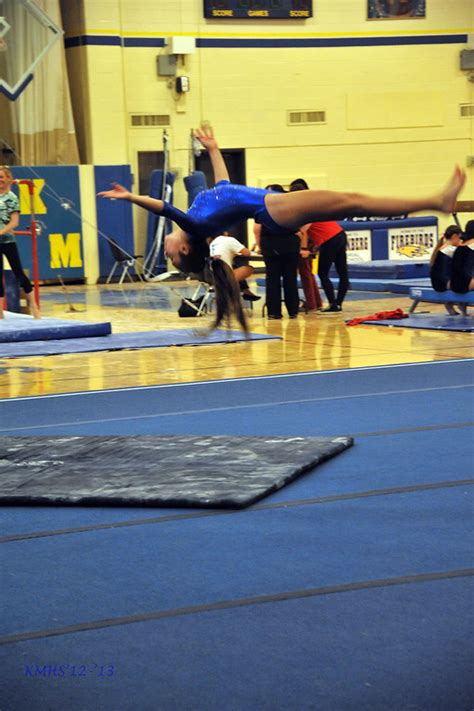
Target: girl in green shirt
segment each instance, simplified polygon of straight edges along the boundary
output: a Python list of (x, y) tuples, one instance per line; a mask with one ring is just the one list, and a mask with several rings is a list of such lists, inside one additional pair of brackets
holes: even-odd
[(23, 290), (31, 313), (36, 318), (40, 318), (40, 313), (34, 297), (32, 284), (23, 270), (13, 230), (18, 227), (20, 210), (18, 197), (10, 190), (13, 178), (10, 168), (6, 166), (0, 166), (0, 319), (4, 318), (3, 309), (4, 292), (3, 269), (3, 257), (6, 257), (14, 274)]

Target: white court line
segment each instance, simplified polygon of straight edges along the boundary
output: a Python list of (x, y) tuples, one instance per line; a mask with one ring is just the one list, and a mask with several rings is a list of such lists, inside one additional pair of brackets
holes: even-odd
[(296, 400), (288, 400), (265, 403), (258, 403), (206, 408), (173, 412), (165, 412), (146, 415), (106, 418), (90, 420), (75, 420), (71, 422), (65, 422), (9, 428), (0, 428), (0, 433), (12, 431), (39, 429), (62, 426), (105, 423), (109, 422), (132, 421), (150, 419), (156, 419), (164, 417), (179, 417), (218, 412), (227, 412), (238, 410), (265, 408), (279, 406), (304, 404), (320, 402), (352, 399), (393, 395), (403, 395), (409, 393), (417, 393), (459, 389), (474, 388), (474, 384), (470, 385), (459, 385), (424, 388), (355, 394), (351, 395), (329, 396), (318, 398), (308, 398)]
[(243, 382), (249, 382), (257, 380), (269, 380), (299, 377), (330, 375), (342, 373), (399, 368), (474, 362), (474, 358), (461, 358), (456, 360), (436, 361), (426, 361), (413, 363), (395, 364), (376, 366), (363, 366), (355, 368), (349, 368), (320, 371), (310, 371), (260, 376), (248, 376), (233, 378), (164, 384), (152, 386), (141, 386), (121, 388), (115, 388), (100, 390), (93, 390), (35, 396), (31, 396), (12, 398), (6, 398), (0, 401), (0, 407), (3, 402), (10, 402), (39, 400), (68, 397), (72, 397), (125, 392), (151, 391), (163, 389), (209, 385), (222, 383)]

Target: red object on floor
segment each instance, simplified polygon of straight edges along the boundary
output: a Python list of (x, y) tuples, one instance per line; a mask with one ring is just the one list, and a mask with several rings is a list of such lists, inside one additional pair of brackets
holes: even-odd
[(346, 326), (351, 326), (358, 325), (367, 321), (390, 320), (390, 319), (397, 320), (410, 317), (408, 314), (404, 313), (402, 309), (397, 309), (391, 311), (379, 312), (375, 314), (364, 317), (359, 318), (355, 318), (351, 320), (346, 322)]

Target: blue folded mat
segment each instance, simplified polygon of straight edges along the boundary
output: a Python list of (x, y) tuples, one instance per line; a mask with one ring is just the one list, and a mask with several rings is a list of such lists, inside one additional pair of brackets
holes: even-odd
[[(22, 357), (111, 350), (151, 348), (173, 346), (194, 345), (199, 346), (220, 343), (232, 343), (246, 340), (246, 335), (239, 331), (218, 330), (200, 335), (197, 330), (187, 329), (179, 329), (175, 330), (114, 334), (102, 337), (70, 338), (55, 340), (0, 343), (0, 358)], [(249, 340), (277, 339), (281, 340), (281, 337), (255, 333), (247, 335)]]
[(52, 318), (35, 319), (27, 315), (5, 311), (4, 318), (0, 322), (0, 344), (15, 342), (83, 338), (93, 336), (108, 336), (112, 331), (111, 322), (94, 323)]

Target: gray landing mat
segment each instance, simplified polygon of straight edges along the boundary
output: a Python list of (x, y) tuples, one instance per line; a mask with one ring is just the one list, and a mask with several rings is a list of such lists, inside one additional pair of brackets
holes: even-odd
[(186, 507), (242, 508), (279, 489), (307, 471), (351, 446), (354, 440), (349, 437), (280, 437), (174, 436), (125, 436), (103, 437), (0, 437), (0, 505), (46, 505)]

